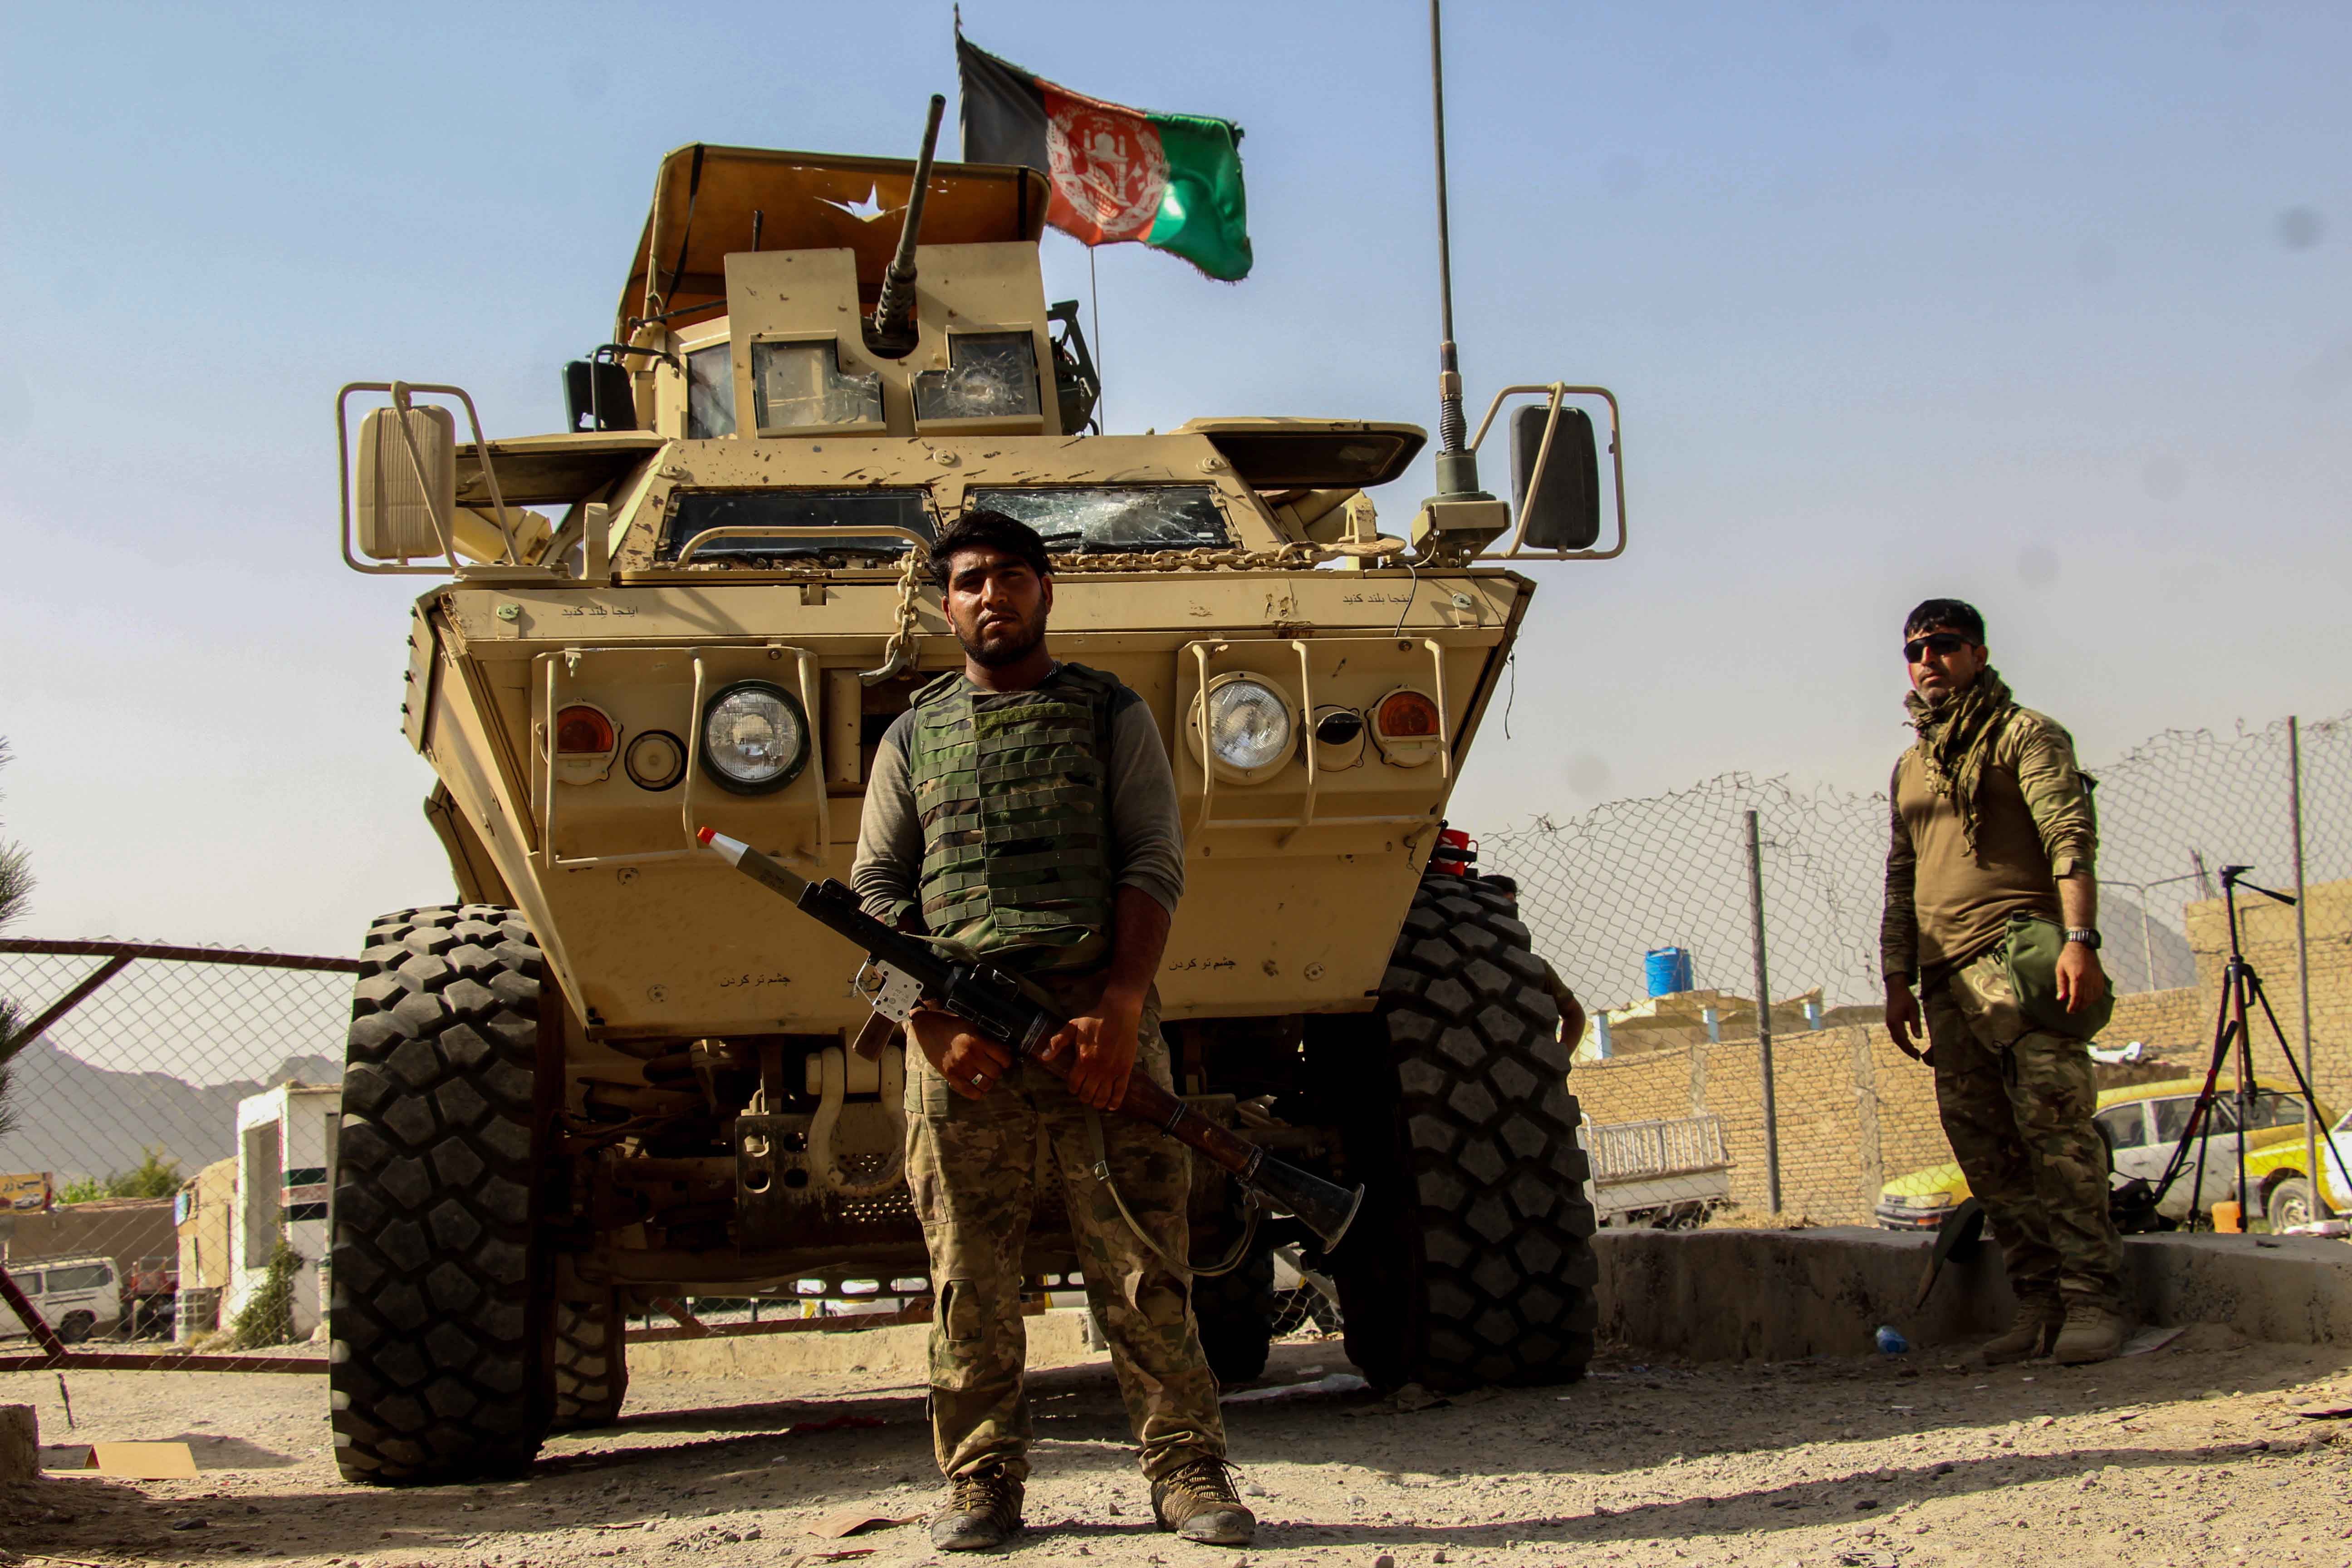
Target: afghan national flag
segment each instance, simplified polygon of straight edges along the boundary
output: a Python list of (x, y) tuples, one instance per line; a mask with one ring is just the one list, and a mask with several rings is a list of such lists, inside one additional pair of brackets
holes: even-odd
[(1045, 173), (1053, 188), (1046, 220), (1089, 246), (1138, 240), (1181, 256), (1213, 278), (1234, 282), (1246, 276), (1252, 265), (1236, 124), (1213, 118), (1148, 112), (1078, 95), (975, 47), (957, 35), (961, 92), (962, 157), (968, 163), (1026, 165)]

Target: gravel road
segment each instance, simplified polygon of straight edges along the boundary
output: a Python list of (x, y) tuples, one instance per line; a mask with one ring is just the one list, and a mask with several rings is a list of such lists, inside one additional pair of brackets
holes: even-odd
[[(1879, 1565), (2345, 1564), (2352, 1559), (2352, 1422), (2301, 1418), (2298, 1407), (2352, 1401), (2352, 1352), (2242, 1343), (2230, 1330), (2205, 1326), (2158, 1352), (2094, 1368), (1966, 1368), (1937, 1354), (1764, 1364), (1651, 1364), (1610, 1352), (1574, 1387), (1486, 1393), (1412, 1410), (1361, 1390), (1312, 1391), (1230, 1405), (1231, 1444), (1263, 1525), (1244, 1554), (1178, 1542), (1153, 1531), (1107, 1363), (1098, 1360), (1034, 1373), (1039, 1439), (1019, 1556), (1028, 1561), (1380, 1567), (1711, 1563)], [(184, 1438), (196, 1447), (201, 1479), (170, 1483), (57, 1476), (0, 1494), (0, 1563), (286, 1563), (309, 1568), (611, 1568), (844, 1563), (872, 1568), (938, 1563), (918, 1522), (831, 1541), (807, 1532), (821, 1514), (853, 1504), (893, 1519), (919, 1520), (937, 1496), (919, 1385), (854, 1373), (778, 1381), (642, 1377), (617, 1427), (554, 1440), (527, 1479), (410, 1492), (343, 1486), (327, 1449), (321, 1377), (82, 1373), (70, 1382), (78, 1430), (68, 1435), (53, 1375), (0, 1373), (0, 1402), (36, 1405), (45, 1442)], [(1277, 1345), (1267, 1384), (1306, 1384), (1349, 1370), (1335, 1342)]]

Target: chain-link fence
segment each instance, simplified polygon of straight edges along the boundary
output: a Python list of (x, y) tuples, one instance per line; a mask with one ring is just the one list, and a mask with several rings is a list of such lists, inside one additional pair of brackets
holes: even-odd
[[(1744, 813), (1756, 811), (1760, 827), (1770, 978), (1782, 996), (1820, 989), (1824, 1008), (1879, 999), (1879, 926), (1890, 822), (1886, 795), (1795, 787), (1788, 780), (1730, 773), (1679, 793), (1604, 805), (1570, 817), (1538, 816), (1481, 837), (1481, 868), (1518, 879), (1524, 914), (1542, 951), (1587, 1002), (1615, 1007), (1649, 996), (1647, 951), (1671, 947), (1688, 954), (1690, 989), (1752, 994), (1754, 958)], [(2250, 862), (2279, 887), (2294, 880), (2288, 721), (2284, 721), (2224, 737), (2205, 730), (2165, 731), (2109, 765), (2095, 768), (2106, 967), (2122, 993), (2194, 984), (2183, 906), (2217, 898), (2221, 865)], [(2307, 881), (2352, 878), (2352, 715), (2300, 726)]]
[[(1885, 1184), (1948, 1160), (1927, 1080), (1874, 1029), (1887, 800), (1733, 773), (1676, 794), (1531, 820), (1483, 837), (1481, 869), (1515, 876), (1534, 939), (1592, 1014), (1578, 1050), (1598, 1204), (1618, 1220), (1694, 1222), (1727, 1205), (1901, 1224), (1915, 1216)], [(301, 1339), (316, 1325), (352, 961), (125, 943), (0, 941), (0, 990), (30, 1023), (12, 1063), (14, 1128), (0, 1133), (0, 1243), (12, 1272), (37, 1286), (46, 1315), (72, 1334)], [(2168, 731), (2098, 769), (2105, 961), (2122, 998), (2106, 1042), (2183, 1071), (2203, 1065), (2223, 933), (2215, 902), (2223, 865), (2251, 863), (2273, 887), (2294, 881), (2299, 786), (2308, 931), (2267, 903), (2247, 914), (2248, 950), (2263, 967), (2291, 1037), (2301, 1035), (2300, 971), (2307, 962), (2321, 1100), (2352, 1097), (2352, 715), (2236, 732)], [(1759, 1031), (1756, 887), (1760, 886), (1773, 1068)]]
[[(158, 943), (0, 941), (0, 990), (23, 1014), (0, 1144), (0, 1258), (42, 1317), (68, 1341), (222, 1336), (243, 1348), (299, 1341), (319, 1322), (325, 1217), (354, 961)], [(26, 1331), (16, 1313), (0, 1304), (0, 1338)]]
[[(1876, 1191), (1884, 1180), (1948, 1161), (1925, 1079), (1866, 1030), (1882, 1008), (1878, 936), (1890, 819), (1888, 798), (1729, 773), (1677, 794), (1606, 804), (1574, 816), (1540, 815), (1480, 837), (1480, 869), (1514, 877), (1535, 942), (1592, 1015), (1579, 1049), (1586, 1108), (1602, 1211), (1652, 1219), (1691, 1219), (1728, 1202), (1769, 1209), (1776, 1163), (1791, 1166), (1790, 1185), (1812, 1218), (1906, 1218)], [(2313, 955), (2344, 948), (2344, 905), (2326, 885), (2352, 879), (2352, 714), (2299, 725), (2289, 719), (2234, 733), (2167, 731), (2095, 773), (2105, 965), (2121, 1000), (2105, 1045), (2202, 1068), (2225, 937), (2217, 906), (2224, 864), (2252, 864), (2254, 879), (2292, 891), (2299, 826), (2311, 932), (2262, 959), (2290, 1038), (2301, 1035), (2297, 973)], [(2311, 982), (2320, 1097), (2352, 1088), (2352, 1065), (2331, 1042), (2333, 964)], [(1772, 990), (1769, 1045), (1759, 1037), (1759, 970)], [(2249, 918), (2249, 933), (2293, 918), (2269, 905)]]
[[(0, 991), (22, 1015), (0, 1142), (0, 1261), (39, 1316), (71, 1345), (114, 1341), (170, 1339), (218, 1354), (306, 1342), (322, 1316), (329, 1194), (341, 1108), (341, 1062), (355, 960), (143, 943), (0, 940)], [(919, 1279), (810, 1281), (760, 1300), (715, 1298), (658, 1303), (635, 1315), (631, 1328), (655, 1338), (807, 1321), (807, 1327), (929, 1310), (929, 1282)], [(1328, 1280), (1319, 1288), (1283, 1264), (1278, 1283), (1283, 1338), (1337, 1331)], [(0, 1362), (31, 1351), (25, 1321), (0, 1298)], [(1054, 1305), (1083, 1304), (1082, 1281), (1052, 1278)]]

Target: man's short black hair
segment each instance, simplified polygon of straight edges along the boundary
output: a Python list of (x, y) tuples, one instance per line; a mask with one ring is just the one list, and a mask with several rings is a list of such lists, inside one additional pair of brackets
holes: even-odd
[(937, 538), (929, 549), (934, 577), (942, 593), (949, 586), (951, 556), (961, 552), (979, 548), (992, 550), (1021, 560), (1041, 577), (1051, 575), (1052, 567), (1043, 539), (1029, 525), (1006, 514), (984, 508), (968, 509)]
[(1982, 616), (1975, 607), (1958, 599), (1939, 597), (1925, 600), (1910, 612), (1904, 625), (1904, 635), (1906, 639), (1920, 633), (1940, 629), (1957, 633), (1973, 645), (1983, 646), (1985, 642), (1985, 626)]

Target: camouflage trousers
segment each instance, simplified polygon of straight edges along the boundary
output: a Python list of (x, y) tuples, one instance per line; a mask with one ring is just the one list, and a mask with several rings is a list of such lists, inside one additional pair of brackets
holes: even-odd
[(2123, 1244), (2110, 1216), (2106, 1151), (2092, 1119), (2097, 1094), (2084, 1042), (2030, 1027), (2016, 1005), (1999, 947), (1923, 987), (1922, 1002), (1942, 1124), (1958, 1162), (2003, 1249), (2004, 1266), (2012, 1291), (2020, 1299), (2064, 1296), (2118, 1305)]
[[(1025, 1479), (1032, 1426), (1023, 1384), (1026, 1339), (1020, 1302), (1024, 1254), (1034, 1202), (1042, 1184), (1057, 1183), (1076, 1240), (1087, 1296), (1105, 1333), (1146, 1477), (1155, 1479), (1201, 1454), (1223, 1457), (1224, 1439), (1216, 1384), (1206, 1363), (1191, 1308), (1189, 1273), (1171, 1268), (1135, 1236), (1095, 1168), (1097, 1146), (1128, 1207), (1169, 1258), (1187, 1258), (1191, 1153), (1180, 1143), (1128, 1119), (1101, 1113), (1098, 1147), (1087, 1107), (1043, 1068), (1019, 1061), (977, 1102), (957, 1095), (918, 1049), (908, 1048), (907, 1175), (929, 1255), (937, 1307), (929, 1344), (930, 1408), (937, 1461), (950, 1478), (993, 1465)], [(1136, 1071), (1173, 1087), (1155, 994), (1146, 1005)], [(1083, 1003), (1072, 989), (1040, 978), (1066, 1012)]]

